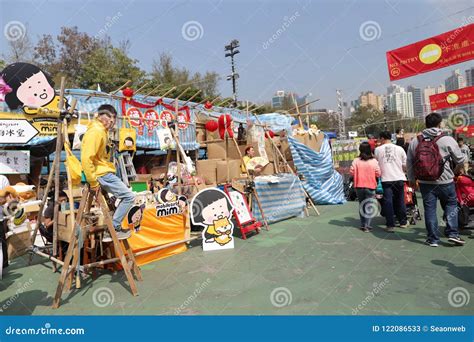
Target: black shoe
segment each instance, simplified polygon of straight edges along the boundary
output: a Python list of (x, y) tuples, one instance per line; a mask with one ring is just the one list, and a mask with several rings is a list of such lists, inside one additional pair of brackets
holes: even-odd
[(465, 240), (464, 240), (459, 237), (450, 237), (449, 236), (448, 241), (455, 243), (457, 245), (461, 246), (465, 244)]
[(431, 242), (430, 240), (426, 240), (425, 243), (426, 244), (430, 246), (431, 247), (438, 247), (438, 243), (436, 242)]

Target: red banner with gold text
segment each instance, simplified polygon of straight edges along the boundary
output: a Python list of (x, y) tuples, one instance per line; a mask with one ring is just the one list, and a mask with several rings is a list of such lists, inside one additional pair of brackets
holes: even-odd
[(433, 95), (430, 96), (430, 102), (431, 110), (435, 110), (452, 107), (459, 106), (467, 104), (474, 103), (474, 86), (469, 86), (471, 87), (467, 87), (455, 90)]
[(474, 58), (474, 22), (473, 24), (465, 25), (453, 30), (409, 45), (390, 51), (386, 52), (390, 80), (392, 81), (412, 76), (470, 60)]

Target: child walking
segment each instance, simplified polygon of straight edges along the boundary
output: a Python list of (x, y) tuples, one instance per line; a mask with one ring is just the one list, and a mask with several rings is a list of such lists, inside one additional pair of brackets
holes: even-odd
[(370, 225), (372, 218), (377, 215), (378, 202), (375, 198), (375, 190), (377, 186), (377, 182), (376, 178), (380, 176), (380, 168), (378, 162), (373, 156), (370, 144), (367, 142), (362, 142), (359, 147), (360, 155), (351, 163), (350, 172), (353, 176), (354, 180), (354, 185), (359, 203), (359, 210), (361, 225), (360, 229), (364, 232), (369, 232), (372, 228)]

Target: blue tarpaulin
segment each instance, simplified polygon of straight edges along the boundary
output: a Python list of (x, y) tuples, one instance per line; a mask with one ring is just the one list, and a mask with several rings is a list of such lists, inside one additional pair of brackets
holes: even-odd
[(306, 180), (302, 185), (316, 204), (342, 204), (346, 202), (343, 190), (343, 179), (341, 175), (333, 169), (333, 165), (330, 146), (326, 135), (322, 144), (320, 152), (316, 152), (307, 146), (299, 142), (294, 138), (289, 135), (288, 139), (294, 163), (299, 173), (303, 174)]

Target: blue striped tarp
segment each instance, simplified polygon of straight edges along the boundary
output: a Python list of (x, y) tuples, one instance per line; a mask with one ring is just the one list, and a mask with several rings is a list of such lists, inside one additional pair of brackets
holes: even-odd
[[(269, 182), (265, 176), (255, 177), (255, 189), (258, 195), (266, 219), (268, 223), (272, 223), (296, 216), (302, 215), (306, 202), (301, 182), (298, 177), (291, 174), (279, 174), (274, 176), (279, 181), (275, 183)], [(256, 219), (263, 222), (261, 213), (255, 200), (252, 200), (252, 212)]]
[(325, 136), (320, 152), (317, 152), (293, 138), (289, 136), (288, 139), (295, 166), (297, 167), (299, 173), (303, 174), (306, 180), (303, 185), (306, 190), (316, 204), (342, 204), (346, 202), (343, 190), (343, 179), (341, 175), (334, 170), (331, 153), (331, 151), (327, 137)]

